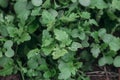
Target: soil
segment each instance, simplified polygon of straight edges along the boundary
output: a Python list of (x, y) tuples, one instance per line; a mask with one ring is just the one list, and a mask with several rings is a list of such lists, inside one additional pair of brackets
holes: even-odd
[(14, 74), (16, 75), (12, 75), (4, 77), (0, 76), (0, 80), (21, 80), (20, 77), (20, 75), (18, 74)]
[(105, 75), (107, 74), (102, 75), (98, 73), (99, 74), (93, 75), (94, 74), (89, 74), (90, 80), (119, 80), (118, 77), (119, 76), (113, 75), (112, 74), (107, 76)]
[(119, 68), (115, 68), (110, 66), (105, 66), (103, 67), (95, 67), (93, 71), (91, 72), (86, 72), (86, 75), (90, 77), (90, 80), (120, 80), (120, 70), (119, 72), (120, 69)]

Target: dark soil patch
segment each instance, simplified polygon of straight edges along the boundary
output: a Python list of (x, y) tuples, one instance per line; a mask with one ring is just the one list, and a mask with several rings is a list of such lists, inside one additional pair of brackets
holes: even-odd
[(0, 76), (0, 80), (21, 80), (20, 77), (20, 75), (18, 74), (14, 74), (16, 75), (12, 75), (4, 77)]
[(86, 74), (90, 77), (91, 80), (119, 80), (118, 77), (119, 75), (118, 74), (113, 72), (109, 72), (105, 73), (104, 71), (93, 71), (95, 72), (90, 72)]
[(120, 80), (119, 77), (120, 77), (119, 68), (114, 68), (110, 66), (106, 66), (102, 67), (94, 67), (94, 70), (90, 72), (86, 72), (86, 75), (90, 77), (90, 80)]

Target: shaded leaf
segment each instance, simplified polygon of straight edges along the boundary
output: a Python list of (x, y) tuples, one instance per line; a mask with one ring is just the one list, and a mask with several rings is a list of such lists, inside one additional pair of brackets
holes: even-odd
[(10, 0), (0, 0), (0, 6), (4, 8), (6, 8), (8, 5), (8, 1)]
[(0, 53), (0, 58), (3, 57), (3, 54), (1, 50)]
[(34, 59), (29, 59), (27, 63), (27, 65), (30, 67), (28, 68), (35, 69), (38, 67), (38, 62)]

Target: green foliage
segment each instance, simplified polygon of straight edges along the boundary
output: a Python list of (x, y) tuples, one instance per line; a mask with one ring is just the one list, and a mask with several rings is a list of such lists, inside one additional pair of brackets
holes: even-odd
[(8, 5), (8, 0), (0, 0), (0, 5), (1, 7), (6, 8)]
[(120, 59), (119, 53), (120, 51), (120, 14), (119, 16), (120, 10), (120, 0), (0, 0), (0, 76), (5, 76), (13, 74), (20, 73), (22, 77), (22, 80), (91, 80), (85, 75), (84, 71), (92, 70), (93, 64), (100, 66), (110, 65), (116, 67), (120, 67), (119, 63)]
[(13, 57), (14, 55), (14, 50), (11, 49), (13, 48), (11, 48), (13, 44), (14, 43), (10, 40), (6, 41), (4, 44), (4, 48), (8, 49), (7, 50), (5, 53), (5, 56), (9, 57)]
[(70, 45), (70, 50), (73, 51), (77, 51), (78, 48), (82, 48), (82, 45), (80, 43), (76, 42), (72, 42), (71, 47)]
[(116, 9), (120, 10), (120, 1), (118, 0), (113, 0), (112, 2), (112, 6), (115, 10)]
[(4, 68), (0, 70), (0, 75), (3, 76), (9, 75), (12, 74), (14, 68), (14, 64), (12, 59), (10, 58), (8, 58), (4, 56), (1, 58), (0, 59), (0, 67), (2, 67)]
[(115, 57), (115, 58), (113, 63), (115, 67), (120, 67), (119, 60), (120, 62), (120, 56), (119, 56)]
[[(72, 62), (68, 62), (66, 63), (62, 61), (59, 61), (59, 63), (58, 67), (60, 71), (58, 78), (61, 79), (68, 79), (71, 75), (75, 75), (76, 71), (77, 71), (77, 67), (73, 65), (75, 64)], [(80, 65), (80, 64), (79, 63), (79, 65)]]
[(42, 5), (42, 0), (33, 0), (31, 1), (34, 6), (38, 6)]
[(91, 0), (86, 0), (82, 1), (84, 0), (79, 0), (79, 3), (83, 6), (89, 6), (91, 2)]
[(114, 59), (110, 56), (105, 56), (101, 58), (100, 57), (98, 64), (99, 62), (99, 66), (102, 66), (108, 64), (112, 64), (113, 60)]

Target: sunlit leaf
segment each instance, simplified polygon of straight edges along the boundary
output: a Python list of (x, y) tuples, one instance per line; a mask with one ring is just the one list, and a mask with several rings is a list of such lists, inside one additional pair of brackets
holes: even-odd
[(43, 4), (41, 3), (44, 1), (40, 0), (32, 0), (32, 4), (35, 6), (39, 6)]
[(120, 56), (119, 56), (115, 57), (115, 58), (113, 62), (114, 66), (116, 67), (120, 67)]
[(85, 7), (90, 5), (91, 1), (92, 0), (79, 0), (79, 2), (82, 6), (86, 6)]

